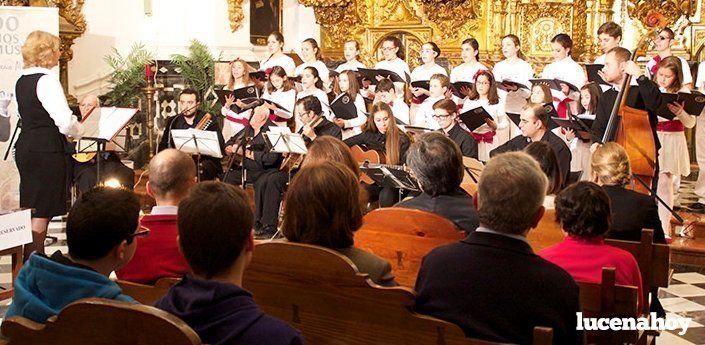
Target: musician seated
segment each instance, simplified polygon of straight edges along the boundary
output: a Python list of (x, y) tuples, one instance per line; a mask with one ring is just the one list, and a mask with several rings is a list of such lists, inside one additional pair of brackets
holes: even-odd
[(557, 158), (554, 151), (549, 144), (541, 141), (530, 143), (524, 150), (523, 150), (538, 162), (541, 169), (548, 179), (548, 187), (544, 201), (544, 207), (548, 209), (553, 209), (556, 194), (561, 190), (563, 184), (563, 180)]
[[(118, 180), (121, 186), (131, 189), (134, 189), (134, 170), (123, 164), (119, 156), (112, 150), (116, 147), (111, 141), (106, 144), (107, 150), (103, 152), (101, 159), (101, 178), (104, 182), (109, 179), (114, 178)], [(80, 154), (75, 156), (72, 172), (73, 183), (76, 187), (79, 193), (83, 193), (94, 187), (97, 183), (97, 164), (95, 151), (90, 153)], [(99, 100), (95, 95), (89, 94), (82, 98), (79, 104), (79, 111), (83, 120), (93, 112), (100, 112), (100, 107)], [(85, 142), (93, 143), (93, 141), (83, 139), (81, 146), (86, 146)]]
[(196, 182), (196, 170), (194, 162), (189, 155), (174, 149), (166, 149), (153, 157), (149, 164), (149, 180), (146, 185), (147, 194), (155, 198), (156, 204), (148, 215), (143, 216), (140, 221), (140, 225), (150, 230), (150, 235), (137, 240), (138, 245), (133, 260), (124, 267), (116, 271), (118, 279), (151, 285), (159, 279), (165, 277), (180, 277), (189, 271), (185, 260), (178, 247), (177, 240), (177, 213), (179, 204), (187, 195)]
[[(396, 124), (391, 108), (386, 103), (378, 102), (373, 105), (372, 112), (363, 128), (361, 133), (345, 140), (345, 143), (349, 146), (359, 145), (369, 149), (377, 150), (384, 153), (384, 162), (370, 162), (372, 163), (382, 163), (390, 165), (402, 165), (406, 160), (406, 154), (410, 144), (410, 138), (403, 132), (399, 128)], [(371, 201), (379, 200), (379, 207), (389, 207), (399, 200), (399, 190), (395, 188), (372, 185), (368, 185), (366, 189), (370, 195)]]
[(170, 288), (166, 295), (155, 303), (156, 307), (172, 314), (184, 321), (198, 334), (203, 344), (262, 344), (287, 345), (304, 343), (301, 334), (283, 321), (267, 315), (258, 307), (250, 293), (241, 287), (243, 276), (255, 249), (252, 233), (253, 216), (244, 191), (222, 182), (204, 182), (194, 187), (188, 197), (180, 203), (178, 231), (178, 242), (192, 273), (187, 275), (177, 284)]
[(548, 109), (540, 104), (529, 103), (522, 108), (519, 125), (522, 135), (516, 137), (508, 141), (490, 152), (490, 158), (500, 153), (522, 150), (532, 142), (539, 141), (547, 142), (554, 150), (558, 159), (563, 181), (567, 181), (570, 171), (571, 153), (564, 140), (559, 137), (547, 128), (548, 120)]
[(574, 184), (561, 191), (556, 198), (556, 218), (567, 235), (562, 242), (542, 250), (538, 255), (566, 270), (577, 281), (601, 283), (603, 267), (616, 267), (616, 284), (638, 287), (641, 305), (643, 305), (642, 280), (638, 264), (630, 252), (608, 245), (604, 243), (604, 235), (609, 229), (611, 221), (610, 201), (608, 196), (602, 188), (591, 182), (582, 181)]
[(310, 163), (298, 172), (287, 192), (287, 200), (282, 227), (282, 232), (288, 241), (316, 245), (336, 250), (350, 259), (361, 273), (368, 273), (371, 280), (379, 285), (388, 286), (396, 286), (389, 262), (373, 254), (354, 247), (354, 234), (362, 225), (363, 210), (359, 198), (360, 189), (357, 176), (345, 165), (335, 162)]
[(471, 134), (458, 124), (458, 112), (456, 103), (451, 100), (445, 99), (437, 102), (433, 105), (434, 117), (445, 134), (459, 146), (462, 154), (462, 156), (478, 159), (478, 144)]
[(417, 297), (414, 308), (417, 312), (433, 316), (459, 325), (468, 337), (505, 343), (531, 344), (534, 326), (552, 327), (554, 344), (583, 344), (582, 332), (576, 330), (576, 312), (580, 311), (578, 286), (570, 275), (562, 269), (534, 254), (526, 239), (527, 232), (536, 227), (544, 212), (542, 204), (547, 183), (537, 163), (524, 152), (511, 152), (492, 158), (484, 168), (478, 187), (478, 210), (481, 226), (460, 242), (436, 248), (424, 257), (416, 282)]
[(59, 313), (66, 305), (83, 298), (96, 297), (131, 302), (135, 302), (132, 298), (123, 294), (119, 286), (108, 278), (111, 272), (123, 266), (132, 259), (135, 249), (135, 237), (148, 234), (139, 230), (138, 223), (140, 207), (138, 199), (132, 191), (120, 188), (97, 187), (83, 194), (70, 210), (66, 226), (66, 234), (68, 246), (68, 256), (58, 250), (49, 257), (35, 251), (20, 271), (14, 283), (14, 297), (4, 317), (22, 316), (38, 323), (45, 323), (48, 318)]
[(434, 213), (448, 219), (453, 222), (460, 228), (469, 233), (475, 230), (479, 225), (479, 219), (473, 203), (473, 198), (464, 191), (460, 186), (464, 173), (462, 157), (458, 147), (452, 140), (439, 133), (424, 133), (416, 136), (416, 142), (412, 144), (408, 154), (407, 161), (409, 167), (418, 181), (422, 191), (420, 195), (395, 205), (399, 207), (418, 209)]
[[(277, 233), (280, 205), (283, 198), (283, 194), (290, 179), (295, 175), (301, 160), (297, 155), (289, 155), (282, 164), (282, 170), (270, 172), (259, 178), (255, 184), (255, 237), (270, 238)], [(302, 126), (297, 133), (302, 134), (307, 146), (317, 138), (323, 136), (331, 136), (342, 139), (342, 129), (324, 117), (321, 103), (316, 96), (305, 96), (297, 101), (295, 107), (295, 113)]]
[[(178, 129), (182, 129), (195, 128), (203, 130), (216, 132), (218, 139), (221, 152), (224, 152), (225, 143), (217, 119), (210, 114), (207, 114), (199, 109), (201, 102), (200, 94), (194, 89), (187, 88), (181, 91), (179, 98), (179, 107), (181, 113), (168, 119), (158, 147), (159, 151), (169, 148), (176, 148), (171, 134), (171, 130)], [(220, 176), (222, 172), (221, 159), (214, 157), (203, 155), (200, 156), (200, 163), (196, 155), (192, 156), (197, 165), (197, 174), (201, 180), (212, 180)], [(210, 121), (203, 120), (206, 115), (210, 116)], [(200, 124), (204, 128), (197, 128)]]
[[(225, 175), (223, 181), (235, 185), (241, 185), (243, 176), (246, 183), (254, 183), (267, 172), (277, 171), (281, 165), (282, 157), (281, 153), (270, 152), (269, 147), (263, 134), (269, 132), (270, 128), (278, 126), (269, 119), (269, 109), (263, 105), (255, 108), (254, 112), (249, 122), (250, 125), (239, 132), (232, 137), (226, 142), (225, 152), (231, 156), (231, 163), (228, 171)], [(243, 157), (243, 143), (245, 148)]]
[(626, 186), (632, 184), (632, 174), (628, 155), (622, 147), (618, 144), (611, 142), (598, 147), (593, 154), (591, 163), (592, 181), (602, 186), (610, 199), (613, 214), (610, 230), (606, 235), (607, 238), (640, 242), (642, 229), (654, 229), (654, 243), (667, 243), (659, 216), (656, 201), (653, 197), (627, 189)]

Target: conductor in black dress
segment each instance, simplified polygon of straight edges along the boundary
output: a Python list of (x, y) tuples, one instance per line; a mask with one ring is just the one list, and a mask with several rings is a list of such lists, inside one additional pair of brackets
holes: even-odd
[(24, 248), (25, 261), (33, 251), (44, 253), (44, 242), (49, 222), (55, 216), (66, 214), (67, 208), (68, 172), (67, 168), (70, 150), (66, 136), (81, 137), (82, 127), (77, 118), (69, 108), (58, 76), (50, 70), (58, 65), (60, 53), (60, 41), (58, 37), (43, 31), (35, 31), (30, 33), (21, 49), (24, 65), (21, 76), (16, 83), (15, 90), (19, 115), (22, 121), (22, 127), (15, 146), (15, 160), (20, 174), (20, 208), (32, 208), (32, 227), (33, 241)]
[[(188, 88), (183, 90), (179, 96), (179, 106), (181, 113), (171, 118), (168, 121), (160, 141), (158, 149), (160, 151), (167, 148), (179, 148), (175, 146), (171, 134), (171, 130), (176, 129), (181, 129), (196, 128), (206, 114), (198, 108), (200, 105), (200, 96), (196, 90)], [(197, 158), (194, 154), (193, 158), (197, 166), (198, 172), (200, 175), (200, 180), (213, 180), (222, 174), (221, 158), (201, 155), (200, 164), (197, 162)], [(220, 127), (214, 116), (210, 123), (200, 130), (215, 131), (217, 135), (221, 152), (224, 153), (225, 143)]]

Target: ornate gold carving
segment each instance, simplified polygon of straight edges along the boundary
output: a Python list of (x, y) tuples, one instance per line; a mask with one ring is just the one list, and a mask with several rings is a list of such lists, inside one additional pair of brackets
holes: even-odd
[(638, 19), (642, 23), (646, 24), (647, 18), (652, 12), (656, 12), (664, 16), (668, 25), (672, 25), (683, 16), (689, 17), (694, 15), (695, 7), (691, 7), (694, 3), (690, 1), (676, 0), (628, 0), (627, 6), (629, 17)]
[(241, 25), (244, 18), (244, 13), (242, 8), (242, 4), (243, 0), (227, 0), (228, 4), (228, 14), (230, 25), (231, 32), (235, 32)]
[(551, 51), (550, 41), (553, 36), (561, 32), (571, 34), (572, 29), (571, 20), (572, 3), (528, 3), (519, 5), (519, 26), (521, 29), (520, 36), (525, 54), (533, 58), (549, 56)]
[(462, 41), (462, 37), (469, 36), (475, 30), (479, 28), (478, 13), (484, 13), (485, 7), (485, 2), (477, 0), (420, 0), (424, 13), (429, 21), (439, 28), (438, 36), (443, 40)]
[(49, 0), (49, 5), (53, 7), (57, 7), (59, 10), (59, 15), (65, 19), (68, 23), (74, 26), (76, 31), (80, 32), (80, 34), (84, 33), (87, 27), (85, 19), (82, 10), (85, 0)]

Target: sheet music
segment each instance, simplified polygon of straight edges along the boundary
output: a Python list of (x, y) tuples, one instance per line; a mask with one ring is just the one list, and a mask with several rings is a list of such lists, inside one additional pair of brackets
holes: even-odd
[(172, 139), (177, 149), (183, 152), (191, 154), (199, 154), (219, 158), (223, 157), (216, 131), (209, 131), (199, 130), (192, 128), (188, 129), (172, 129), (171, 132)]
[(307, 152), (306, 144), (303, 138), (300, 134), (294, 133), (278, 132), (280, 133), (270, 131), (264, 134), (272, 147), (270, 151), (278, 153), (289, 153), (306, 154)]
[(125, 126), (136, 113), (137, 109), (128, 108), (106, 107), (102, 108), (99, 108), (94, 111), (83, 121), (84, 137), (89, 138), (97, 138), (109, 141), (113, 139)]

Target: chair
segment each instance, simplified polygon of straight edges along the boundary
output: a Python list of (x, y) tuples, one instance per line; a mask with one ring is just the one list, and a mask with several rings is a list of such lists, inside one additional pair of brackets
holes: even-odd
[[(601, 283), (577, 282), (580, 292), (580, 302), (583, 313), (583, 317), (594, 317), (598, 318), (603, 317), (609, 318), (616, 317), (631, 317), (635, 318), (639, 315), (637, 306), (638, 296), (638, 287), (616, 285), (616, 270), (612, 267), (604, 267), (602, 271)], [(639, 335), (637, 331), (585, 331), (588, 339), (588, 343), (611, 344), (635, 343)]]
[(547, 209), (539, 222), (536, 228), (529, 231), (527, 238), (534, 252), (538, 252), (543, 249), (560, 242), (564, 239), (564, 235), (562, 231), (562, 228), (555, 218), (555, 209)]
[(191, 328), (178, 318), (164, 311), (148, 306), (98, 298), (90, 298), (77, 301), (65, 307), (58, 315), (51, 318), (44, 325), (19, 316), (12, 317), (4, 321), (1, 326), (2, 334), (9, 339), (8, 344), (38, 345), (51, 344), (58, 345), (81, 344), (104, 345), (133, 344), (148, 345), (152, 344), (191, 345), (201, 344), (200, 338)]
[(10, 287), (9, 286), (6, 290), (0, 291), (0, 300), (8, 299), (13, 297), (14, 293), (14, 282), (18, 275), (21, 268), (23, 264), (23, 245), (13, 247), (0, 251), (0, 256), (11, 255), (11, 259), (12, 275)]
[(413, 287), (423, 258), (432, 249), (442, 245), (457, 242), (465, 237), (458, 227), (448, 219), (432, 213), (419, 210), (393, 207), (374, 210), (363, 217), (363, 225), (355, 234), (355, 246), (389, 260), (396, 280), (402, 286)]
[(140, 303), (147, 305), (153, 305), (158, 300), (166, 294), (169, 289), (181, 280), (178, 278), (161, 278), (153, 285), (146, 285), (123, 280), (116, 280), (122, 291), (123, 294), (130, 296)]
[[(367, 274), (359, 273), (353, 263), (346, 257), (333, 250), (317, 246), (287, 242), (269, 242), (256, 245), (252, 261), (243, 278), (243, 288), (252, 292), (258, 305), (268, 314), (284, 320), (302, 332), (308, 343), (317, 344), (491, 344), (483, 341), (467, 339), (458, 326), (435, 318), (416, 314), (408, 309), (413, 306), (415, 295), (411, 289), (403, 287), (379, 287), (367, 278)], [(537, 329), (535, 339), (552, 339), (552, 329)]]

